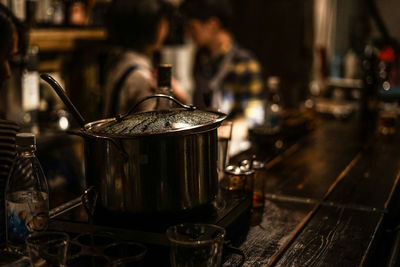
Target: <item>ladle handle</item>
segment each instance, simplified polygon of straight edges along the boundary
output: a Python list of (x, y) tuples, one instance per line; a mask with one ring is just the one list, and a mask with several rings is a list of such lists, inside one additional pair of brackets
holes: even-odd
[(128, 116), (129, 115), (142, 103), (150, 99), (155, 98), (165, 98), (171, 101), (172, 101), (181, 107), (182, 107), (189, 110), (194, 110), (197, 108), (192, 105), (186, 105), (180, 102), (171, 96), (162, 94), (154, 94), (156, 95), (149, 96), (142, 99), (137, 103), (125, 114), (121, 115), (117, 115), (116, 118), (117, 120), (121, 120)]
[[(51, 219), (63, 214), (70, 210), (80, 206), (83, 205), (83, 206), (88, 214), (88, 216), (92, 216), (93, 215), (98, 195), (93, 186), (89, 187), (91, 188), (86, 189), (82, 195), (61, 205), (54, 208), (49, 211), (49, 218)], [(88, 202), (92, 201), (92, 203)]]
[(77, 120), (81, 127), (82, 127), (86, 124), (84, 119), (68, 97), (65, 92), (56, 80), (49, 75), (45, 73), (44, 73), (39, 76), (52, 87), (63, 102), (67, 107), (72, 114), (75, 119)]
[(68, 211), (82, 205), (82, 198), (81, 196), (76, 198), (61, 205), (54, 208), (49, 211), (49, 218), (51, 219), (63, 214)]

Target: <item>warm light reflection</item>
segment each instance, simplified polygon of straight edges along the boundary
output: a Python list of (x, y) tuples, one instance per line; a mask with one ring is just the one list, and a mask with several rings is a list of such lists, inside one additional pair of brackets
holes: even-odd
[(191, 125), (187, 123), (177, 122), (176, 123), (172, 123), (172, 128), (177, 129), (181, 128), (190, 127)]
[(60, 129), (65, 130), (69, 128), (69, 122), (67, 118), (65, 117), (61, 117), (59, 120), (59, 125)]
[(383, 84), (383, 89), (387, 91), (390, 90), (391, 86), (389, 82), (387, 81), (386, 80)]

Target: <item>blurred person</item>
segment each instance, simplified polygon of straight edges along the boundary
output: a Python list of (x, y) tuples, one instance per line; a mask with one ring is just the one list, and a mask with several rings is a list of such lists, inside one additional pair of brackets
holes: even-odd
[[(170, 4), (162, 0), (114, 0), (110, 6), (107, 17), (107, 29), (111, 43), (117, 47), (114, 52), (106, 79), (104, 91), (105, 97), (104, 110), (106, 116), (114, 116), (117, 114), (125, 113), (143, 98), (152, 95), (157, 92), (156, 86), (156, 80), (153, 68), (152, 61), (153, 54), (161, 48), (169, 32), (169, 23), (168, 18), (171, 8)], [(157, 101), (154, 98), (139, 105), (137, 111), (145, 111), (155, 109)], [(174, 88), (174, 94), (180, 100), (185, 102), (186, 96), (180, 89)]]
[(10, 64), (14, 56), (16, 56), (20, 53), (23, 53), (26, 49), (26, 30), (23, 25), (14, 15), (7, 7), (0, 3), (0, 69), (0, 90), (4, 90), (6, 84), (6, 80), (10, 78), (11, 74), (11, 69)]
[[(7, 81), (11, 76), (11, 67), (10, 65), (13, 58), (19, 54), (23, 54), (25, 50), (26, 46), (25, 30), (22, 24), (12, 13), (8, 8), (1, 4), (0, 5), (0, 90), (6, 90)], [(16, 134), (19, 130), (19, 126), (14, 122), (6, 120), (6, 114), (0, 114), (0, 195), (0, 245), (5, 241), (5, 212), (4, 193), (6, 181), (16, 152), (15, 147), (15, 140)]]
[(234, 134), (241, 130), (240, 135), (245, 135), (247, 129), (263, 122), (264, 113), (263, 102), (263, 80), (261, 66), (254, 56), (247, 50), (241, 47), (235, 40), (230, 28), (233, 16), (233, 10), (229, 0), (187, 0), (180, 6), (185, 19), (187, 32), (197, 47), (193, 72), (195, 84), (195, 88), (193, 100), (195, 106), (203, 108), (214, 108), (228, 114), (237, 124), (242, 124), (243, 127), (236, 127)]

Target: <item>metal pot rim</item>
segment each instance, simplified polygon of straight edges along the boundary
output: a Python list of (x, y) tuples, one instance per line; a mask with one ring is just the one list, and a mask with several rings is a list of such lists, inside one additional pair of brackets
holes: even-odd
[[(133, 139), (142, 137), (177, 136), (181, 136), (194, 134), (198, 134), (209, 131), (213, 130), (219, 127), (222, 122), (227, 118), (227, 115), (223, 113), (215, 111), (206, 111), (219, 115), (219, 117), (213, 121), (205, 124), (189, 126), (176, 129), (171, 129), (167, 131), (161, 132), (146, 132), (133, 134), (129, 135), (119, 134), (109, 134), (101, 133), (91, 130), (95, 127), (112, 121), (117, 121), (117, 118), (111, 118), (94, 121), (86, 124), (84, 126), (81, 130), (84, 134), (90, 135), (94, 137), (103, 137), (123, 139)], [(147, 112), (139, 112), (142, 114)]]

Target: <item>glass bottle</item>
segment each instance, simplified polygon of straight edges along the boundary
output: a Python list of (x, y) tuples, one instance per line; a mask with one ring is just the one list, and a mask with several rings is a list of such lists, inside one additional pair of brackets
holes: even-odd
[(17, 250), (22, 250), (24, 246), (27, 235), (33, 232), (46, 230), (48, 223), (49, 204), (48, 193), (48, 188), (47, 181), (42, 169), (39, 161), (35, 155), (36, 147), (36, 142), (35, 135), (28, 133), (21, 133), (16, 135), (16, 146), (17, 154), (12, 167), (7, 181), (5, 193), (6, 205), (7, 244), (10, 247)]
[(14, 14), (20, 21), (24, 22), (26, 18), (26, 1), (24, 0), (11, 0), (10, 4), (11, 9)]
[(158, 67), (158, 71), (157, 82), (159, 92), (167, 95), (172, 95), (173, 93), (172, 87), (171, 86), (172, 66), (169, 64), (160, 64)]
[[(161, 64), (158, 66), (157, 75), (157, 87), (158, 93), (171, 96), (173, 95), (173, 90), (171, 85), (172, 69), (172, 65), (168, 64)], [(161, 107), (167, 106), (169, 108), (173, 107), (172, 106), (172, 102), (167, 100), (156, 99), (160, 102), (156, 106)]]
[(35, 27), (37, 23), (38, 10), (37, 9), (39, 0), (26, 0), (26, 4), (25, 2), (26, 8), (26, 25), (30, 28)]
[(66, 9), (64, 1), (58, 0), (54, 0), (52, 3), (52, 15), (50, 19), (52, 25), (63, 25), (65, 22), (66, 11), (64, 10)]
[(265, 125), (266, 129), (269, 134), (274, 134), (280, 132), (281, 128), (282, 120), (281, 116), (282, 110), (281, 98), (280, 93), (280, 81), (279, 77), (272, 76), (268, 78), (267, 83), (268, 89), (268, 93), (266, 101), (265, 116)]
[(38, 119), (38, 115), (40, 99), (39, 80), (39, 73), (38, 69), (39, 59), (39, 47), (34, 45), (28, 47), (27, 53), (26, 64), (21, 78), (22, 88), (22, 98), (23, 118), (22, 127), (33, 133), (39, 133)]
[(377, 47), (371, 43), (370, 43), (365, 46), (362, 65), (363, 69), (363, 77), (364, 87), (361, 94), (360, 103), (360, 116), (361, 120), (371, 123), (375, 123), (377, 118), (378, 108), (378, 100), (379, 96), (378, 91), (378, 84), (377, 65), (378, 67)]

